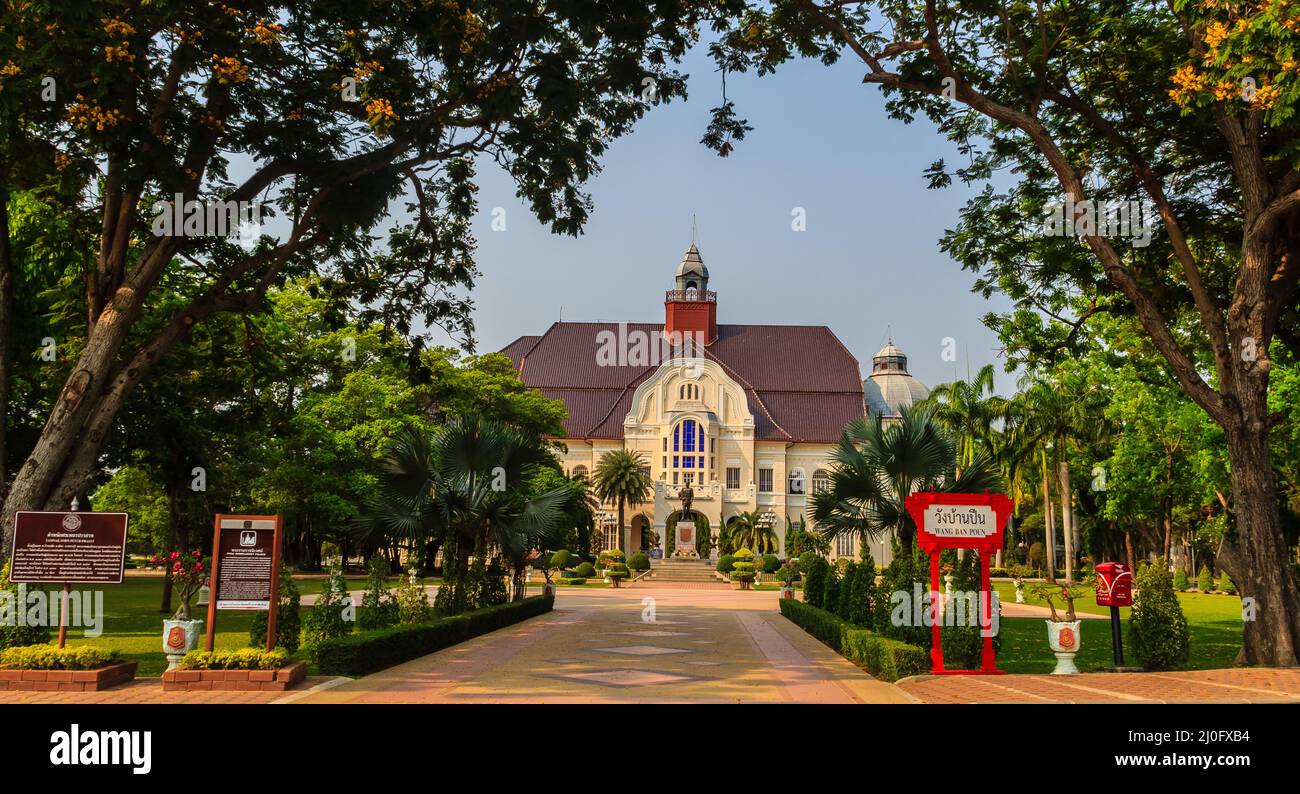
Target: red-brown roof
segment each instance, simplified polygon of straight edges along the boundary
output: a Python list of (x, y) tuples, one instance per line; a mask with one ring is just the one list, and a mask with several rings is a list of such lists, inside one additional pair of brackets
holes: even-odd
[[(765, 440), (834, 442), (848, 422), (865, 414), (864, 398), (857, 361), (827, 327), (819, 326), (718, 325), (718, 338), (706, 348), (706, 356), (720, 364), (745, 391), (750, 411), (755, 417), (755, 438)], [(623, 438), (623, 423), (638, 385), (653, 374), (658, 366), (602, 365), (597, 360), (600, 332), (620, 333), (617, 323), (555, 323), (544, 335), (520, 337), (502, 350), (514, 362), (524, 383), (553, 399), (563, 399), (570, 415), (565, 425), (569, 438)], [(652, 336), (663, 330), (662, 324), (630, 323), (625, 328)]]

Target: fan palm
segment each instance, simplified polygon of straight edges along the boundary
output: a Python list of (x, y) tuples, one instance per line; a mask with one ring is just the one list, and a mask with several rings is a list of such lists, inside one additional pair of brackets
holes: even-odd
[(540, 439), (490, 419), (472, 416), (455, 419), (432, 434), (410, 430), (398, 434), (381, 465), (379, 490), (355, 525), (356, 532), (363, 537), (380, 537), (413, 545), (441, 536), (454, 558), (444, 568), (444, 578), (456, 584), (465, 578), (472, 553), (497, 550), (512, 560), (522, 559), (536, 542), (545, 541), (560, 524), (566, 499), (571, 498), (569, 489), (562, 488), (530, 496), (526, 485), (528, 472), (550, 460), (550, 454)]
[(988, 441), (994, 425), (1005, 409), (1006, 399), (992, 394), (994, 370), (992, 365), (986, 365), (978, 371), (973, 379), (966, 381), (959, 380), (936, 386), (919, 406), (930, 410), (935, 421), (949, 430), (958, 439), (957, 470), (969, 465), (975, 460), (977, 444)]
[(876, 539), (891, 532), (898, 538), (904, 554), (910, 554), (917, 529), (905, 506), (905, 499), (914, 492), (929, 491), (952, 492), (987, 492), (1002, 485), (993, 464), (983, 453), (975, 457), (957, 475), (957, 454), (953, 443), (936, 422), (928, 407), (902, 408), (898, 421), (885, 426), (879, 417), (855, 420), (848, 425), (832, 453), (832, 466), (829, 487), (814, 495), (812, 514), (818, 530), (831, 539), (850, 534), (863, 540)]
[(779, 538), (771, 522), (764, 520), (763, 515), (758, 510), (738, 513), (730, 523), (730, 536), (732, 544), (736, 548), (743, 546), (749, 548), (758, 554), (773, 553), (779, 546)]
[(617, 503), (620, 544), (624, 546), (622, 533), (625, 527), (625, 506), (638, 506), (650, 500), (652, 485), (650, 477), (647, 472), (648, 464), (643, 454), (624, 450), (613, 450), (602, 455), (597, 463), (593, 479), (595, 493), (604, 503)]

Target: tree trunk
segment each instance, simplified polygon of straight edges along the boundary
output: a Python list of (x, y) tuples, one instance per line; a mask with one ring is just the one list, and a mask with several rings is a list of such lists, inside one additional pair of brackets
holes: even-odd
[(168, 540), (165, 546), (164, 558), (165, 574), (160, 612), (164, 614), (171, 614), (173, 610), (172, 606), (173, 580), (171, 564), (168, 559), (171, 551), (178, 549), (179, 525), (179, 512), (177, 502), (176, 486), (169, 482), (165, 487), (169, 511), (168, 534)]
[[(10, 335), (16, 272), (9, 243), (8, 194), (0, 189), (0, 416), (3, 420), (0, 424), (0, 501), (3, 501), (8, 478), (7, 465), (8, 450), (7, 446), (8, 428), (10, 421), (8, 413), (11, 362), (10, 349)], [(5, 553), (0, 551), (0, 561)]]
[(1044, 502), (1045, 544), (1045, 565), (1046, 581), (1055, 583), (1055, 546), (1054, 517), (1048, 473), (1044, 464), (1042, 484)]
[(1130, 572), (1136, 571), (1135, 564), (1135, 558), (1133, 541), (1131, 529), (1127, 525), (1124, 532), (1126, 560)]
[(1058, 463), (1058, 476), (1061, 498), (1063, 538), (1065, 553), (1065, 577), (1067, 582), (1072, 582), (1074, 573), (1074, 521), (1071, 502), (1072, 498), (1070, 478), (1068, 464), (1064, 459), (1064, 452), (1062, 448), (1062, 458)]
[(1219, 567), (1229, 573), (1243, 599), (1243, 648), (1238, 660), (1245, 664), (1275, 666), (1294, 666), (1300, 663), (1300, 598), (1291, 569), (1276, 500), (1275, 483), (1265, 426), (1261, 422), (1256, 429), (1235, 428), (1227, 434), (1229, 457), (1232, 470), (1232, 494), (1236, 527), (1224, 541), (1219, 556)]

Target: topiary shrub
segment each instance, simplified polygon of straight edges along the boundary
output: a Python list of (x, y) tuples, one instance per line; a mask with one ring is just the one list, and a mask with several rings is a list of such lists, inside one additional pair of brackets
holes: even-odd
[(587, 579), (582, 577), (562, 577), (557, 579), (557, 582), (562, 585), (577, 586), (586, 584)]
[(805, 582), (804, 595), (806, 603), (819, 608), (823, 606), (827, 579), (831, 572), (830, 566), (825, 559), (815, 555), (805, 568), (802, 558), (800, 564), (805, 576)]
[(735, 560), (734, 556), (730, 554), (722, 554), (719, 558), (715, 568), (718, 573), (728, 574), (732, 571)]
[(346, 583), (339, 566), (332, 566), (322, 592), (315, 603), (307, 612), (302, 624), (302, 644), (308, 646), (312, 646), (324, 640), (343, 636), (349, 633), (352, 627), (349, 621), (354, 614)]
[(640, 572), (649, 570), (651, 566), (649, 558), (645, 553), (636, 553), (631, 556), (627, 562), (627, 566), (630, 570)]
[(781, 562), (774, 554), (764, 554), (761, 559), (761, 569), (763, 573), (775, 573), (781, 568)]
[[(285, 649), (288, 653), (295, 653), (300, 646), (301, 636), (300, 592), (288, 566), (282, 563), (278, 586), (279, 592), (276, 615), (276, 647)], [(268, 613), (264, 611), (255, 612), (249, 636), (249, 646), (256, 648), (264, 648), (266, 643)]]
[(736, 551), (730, 575), (732, 581), (740, 583), (742, 590), (747, 590), (756, 577), (755, 570), (755, 553), (751, 550), (743, 547)]
[(842, 583), (842, 579), (835, 567), (828, 567), (823, 588), (821, 608), (833, 613), (838, 609), (840, 602), (840, 591)]
[(396, 589), (395, 598), (397, 605), (398, 622), (402, 624), (418, 624), (427, 622), (433, 618), (434, 610), (429, 603), (428, 595), (421, 578), (417, 576), (416, 568), (411, 567)]
[(1225, 571), (1219, 581), (1218, 588), (1222, 593), (1233, 595), (1237, 595), (1237, 590), (1228, 573)]
[(620, 561), (610, 561), (606, 566), (603, 572), (604, 576), (609, 579), (612, 586), (619, 587), (620, 581), (630, 576), (630, 572), (627, 564)]
[(1183, 568), (1178, 568), (1173, 575), (1172, 582), (1172, 587), (1180, 592), (1188, 590), (1190, 586), (1190, 581), (1187, 573)]
[(1200, 570), (1197, 580), (1197, 590), (1202, 593), (1211, 593), (1214, 589), (1214, 581), (1210, 572), (1207, 566), (1203, 565)]
[(1147, 670), (1166, 670), (1175, 668), (1186, 662), (1189, 654), (1189, 634), (1187, 622), (1174, 590), (1173, 579), (1162, 564), (1140, 567), (1136, 579), (1136, 593), (1130, 617), (1130, 635), (1135, 654)]
[(589, 562), (583, 562), (578, 565), (574, 571), (577, 578), (593, 578), (596, 574), (596, 568)]
[(572, 562), (573, 556), (567, 549), (560, 549), (550, 556), (545, 567), (552, 570), (557, 569), (563, 569), (569, 566)]
[(399, 618), (397, 602), (394, 595), (387, 585), (387, 575), (389, 571), (389, 563), (381, 554), (375, 554), (370, 561), (367, 582), (367, 588), (362, 600), (362, 606), (357, 615), (358, 628), (362, 630), (382, 628), (396, 624)]

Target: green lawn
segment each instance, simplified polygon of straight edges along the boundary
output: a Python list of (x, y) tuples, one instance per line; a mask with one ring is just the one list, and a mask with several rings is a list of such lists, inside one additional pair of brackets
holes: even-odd
[[(1222, 668), (1231, 666), (1241, 646), (1242, 629), (1240, 598), (1233, 596), (1179, 592), (1178, 597), (1189, 624), (1190, 636), (1190, 656), (1186, 669)], [(1055, 666), (1055, 659), (1047, 645), (1046, 627), (1042, 618), (1004, 618), (1001, 622), (1002, 650), (999, 654), (999, 666), (1010, 673), (1050, 673)], [(1081, 624), (1081, 649), (1075, 664), (1084, 672), (1108, 669), (1113, 665), (1110, 620), (1085, 620)], [(1121, 608), (1126, 665), (1137, 666), (1128, 634), (1128, 608)], [(1097, 606), (1092, 596), (1076, 601), (1076, 612), (1109, 615), (1109, 608)], [(994, 585), (1004, 603), (1014, 603), (1014, 592), (1011, 584)]]

